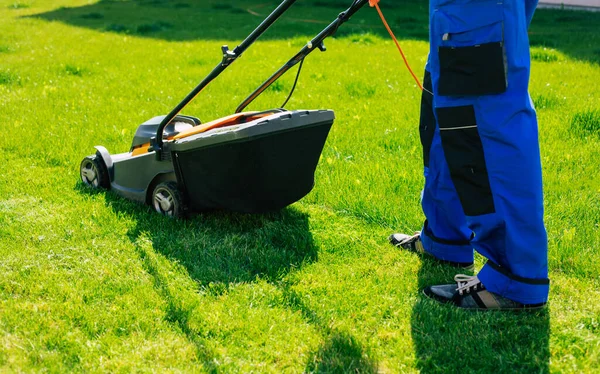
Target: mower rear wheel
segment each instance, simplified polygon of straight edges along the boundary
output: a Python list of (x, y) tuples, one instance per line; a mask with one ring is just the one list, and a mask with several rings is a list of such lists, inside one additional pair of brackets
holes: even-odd
[(178, 188), (177, 183), (172, 181), (168, 182), (162, 182), (156, 186), (152, 194), (152, 204), (157, 212), (166, 216), (176, 218), (183, 218), (185, 211), (185, 205), (182, 194)]
[(93, 156), (88, 156), (83, 159), (80, 165), (80, 175), (83, 183), (95, 189), (104, 188), (108, 188), (110, 184), (108, 176), (108, 172), (106, 167), (102, 159), (95, 155), (91, 155)]

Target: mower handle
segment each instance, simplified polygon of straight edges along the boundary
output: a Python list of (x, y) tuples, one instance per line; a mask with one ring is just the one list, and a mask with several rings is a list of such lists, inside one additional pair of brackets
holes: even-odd
[(152, 148), (156, 153), (158, 159), (160, 159), (163, 145), (163, 132), (165, 128), (183, 109), (190, 102), (213, 80), (219, 75), (231, 64), (252, 44), (285, 12), (297, 1), (295, 0), (283, 0), (279, 6), (239, 45), (234, 50), (230, 50), (226, 45), (222, 47), (223, 57), (222, 62), (217, 65), (206, 78), (205, 78), (168, 114), (164, 118), (161, 122), (157, 130), (156, 135), (151, 144)]
[(245, 99), (237, 108), (235, 113), (239, 113), (243, 110), (272, 84), (290, 69), (300, 62), (317, 48), (322, 51), (326, 49), (323, 43), (326, 38), (335, 34), (340, 25), (341, 25), (347, 21), (360, 9), (370, 1), (368, 0), (355, 0), (351, 6), (346, 10), (338, 15), (338, 17), (308, 43), (294, 56)]

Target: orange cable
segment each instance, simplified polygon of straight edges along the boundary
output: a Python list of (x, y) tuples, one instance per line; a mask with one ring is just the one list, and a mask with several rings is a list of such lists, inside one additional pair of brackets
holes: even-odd
[(423, 87), (419, 80), (411, 68), (404, 53), (397, 40), (397, 39), (388, 24), (383, 14), (380, 9), (378, 4), (380, 0), (369, 0), (370, 7), (375, 7), (385, 27), (392, 38), (398, 49), (402, 57), (407, 68), (411, 74), (420, 89), (423, 90)]

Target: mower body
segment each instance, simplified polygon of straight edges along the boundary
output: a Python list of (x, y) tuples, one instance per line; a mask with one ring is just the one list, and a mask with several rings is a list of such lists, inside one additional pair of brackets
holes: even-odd
[(207, 131), (200, 131), (200, 121), (193, 117), (178, 115), (165, 129), (162, 149), (159, 155), (152, 150), (151, 141), (163, 117), (156, 117), (142, 124), (136, 132), (130, 152), (112, 155), (103, 147), (97, 146), (96, 158), (102, 161), (100, 166), (105, 168), (107, 179), (105, 183), (116, 193), (128, 199), (143, 203), (152, 204), (157, 186), (170, 182), (176, 184), (186, 211), (224, 210), (249, 213), (278, 210), (302, 198), (312, 190), (314, 183), (314, 173), (334, 118), (332, 110), (297, 110), (293, 111), (281, 111), (264, 116), (241, 115), (232, 120), (228, 117), (222, 120), (225, 125), (219, 126), (219, 120), (213, 121), (216, 125)]

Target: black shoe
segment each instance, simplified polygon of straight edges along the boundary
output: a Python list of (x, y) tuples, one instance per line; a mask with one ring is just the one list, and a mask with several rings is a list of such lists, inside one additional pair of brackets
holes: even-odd
[[(424, 254), (431, 255), (425, 251), (420, 237), (421, 233), (417, 231), (414, 235), (410, 236), (405, 234), (397, 233), (390, 235), (389, 240), (391, 244), (397, 247), (405, 249), (414, 252)], [(438, 259), (434, 257), (437, 261), (454, 267), (472, 271), (474, 270), (474, 262), (455, 262), (444, 260)]]
[(439, 302), (452, 304), (460, 308), (474, 310), (499, 310), (503, 311), (518, 310), (535, 310), (544, 308), (547, 303), (531, 304), (523, 304), (506, 298), (497, 294), (487, 291), (477, 276), (471, 276), (459, 274), (454, 277), (456, 284), (439, 285), (427, 287), (422, 291), (425, 295)]

